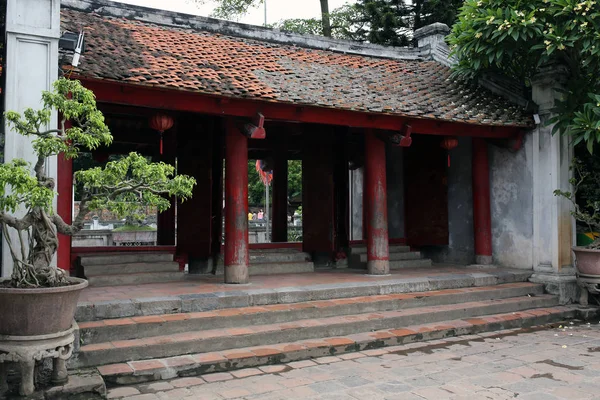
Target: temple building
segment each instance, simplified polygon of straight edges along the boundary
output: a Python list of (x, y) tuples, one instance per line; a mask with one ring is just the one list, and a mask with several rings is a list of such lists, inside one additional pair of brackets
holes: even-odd
[[(191, 199), (158, 216), (156, 246), (143, 246), (136, 251), (167, 252), (188, 268), (188, 274), (224, 273), (226, 283), (246, 283), (252, 280), (253, 261), (271, 253), (302, 256), (275, 260), (272, 272), (309, 272), (319, 267), (342, 268), (354, 263), (373, 275), (386, 275), (393, 268), (414, 264), (493, 265), (534, 271), (533, 279), (558, 288), (567, 302), (574, 288), (570, 250), (573, 224), (564, 202), (552, 195), (553, 190), (568, 185), (570, 150), (561, 137), (550, 135), (544, 123), (550, 113), (556, 71), (549, 70), (533, 83), (533, 103), (526, 100), (521, 88), (493, 75), (471, 84), (452, 77), (448, 48), (443, 39), (450, 31), (444, 24), (433, 24), (415, 31), (415, 48), (395, 48), (278, 31), (271, 29), (100, 0), (9, 0), (6, 21), (6, 65), (3, 78), (4, 109), (21, 111), (26, 106), (39, 106), (39, 93), (60, 76), (77, 79), (93, 92), (115, 138), (111, 153), (137, 151), (156, 160), (177, 164), (178, 172), (194, 176), (198, 183)], [(272, 241), (268, 244), (248, 243), (248, 159), (269, 160), (273, 170)], [(302, 242), (287, 242), (287, 160), (302, 160)], [(49, 164), (58, 179), (57, 208), (66, 221), (73, 216), (73, 163), (60, 157)], [(101, 250), (71, 246), (71, 238), (61, 237), (57, 265), (77, 274), (77, 259), (91, 251), (111, 253), (133, 249), (106, 247)], [(5, 160), (31, 156), (23, 152), (24, 139), (7, 130), (3, 150)], [(169, 120), (161, 139), (149, 120)], [(389, 249), (409, 245), (411, 256), (400, 257)], [(2, 276), (10, 275), (9, 257), (4, 246)], [(74, 49), (71, 43), (83, 35), (84, 45)], [(39, 18), (19, 18), (24, 12), (34, 12)], [(107, 149), (99, 149), (93, 157), (103, 158)]]

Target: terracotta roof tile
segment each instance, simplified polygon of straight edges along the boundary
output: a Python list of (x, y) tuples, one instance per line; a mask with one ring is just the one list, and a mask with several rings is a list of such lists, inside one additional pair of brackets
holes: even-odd
[(452, 80), (449, 68), (434, 61), (396, 60), (338, 53), (222, 35), (205, 31), (197, 31), (64, 9), (61, 13), (63, 30), (78, 32), (82, 26), (86, 33), (86, 49), (81, 59), (79, 73), (84, 77), (122, 81), (143, 85), (192, 91), (206, 94), (346, 109), (488, 125), (529, 126), (532, 118), (517, 106), (483, 89)]

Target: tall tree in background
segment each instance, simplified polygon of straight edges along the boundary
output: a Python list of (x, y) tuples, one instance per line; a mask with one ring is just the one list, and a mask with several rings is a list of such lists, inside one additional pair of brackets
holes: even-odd
[[(282, 20), (270, 26), (286, 31), (304, 34), (312, 34), (341, 39), (395, 46), (405, 46), (409, 45), (414, 30), (434, 22), (440, 22), (452, 26), (464, 0), (360, 0), (349, 3), (330, 11), (328, 0), (319, 0), (321, 8), (321, 18), (300, 19), (296, 18)], [(213, 12), (212, 16), (224, 19), (235, 20), (247, 13), (250, 8), (260, 6), (265, 0), (216, 0), (219, 5)], [(192, 0), (202, 4), (209, 0)]]
[(410, 42), (413, 31), (431, 23), (438, 22), (444, 23), (451, 27), (454, 23), (464, 0), (358, 0), (354, 6), (357, 10), (353, 24), (357, 28), (352, 39), (378, 44), (396, 46), (407, 46)]
[[(216, 0), (219, 4), (218, 6), (211, 15), (217, 18), (232, 20), (236, 20), (248, 12), (249, 8), (257, 7), (264, 4), (264, 0)], [(330, 19), (329, 6), (328, 0), (319, 0), (321, 9), (321, 18), (320, 22), (321, 26), (321, 34), (328, 37), (332, 36)], [(208, 0), (192, 0), (200, 4), (205, 4)]]

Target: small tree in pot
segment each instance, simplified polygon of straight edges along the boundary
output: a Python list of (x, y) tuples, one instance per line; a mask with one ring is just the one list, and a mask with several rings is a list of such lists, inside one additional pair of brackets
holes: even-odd
[[(595, 193), (600, 187), (600, 174), (589, 170), (583, 161), (575, 158), (572, 162), (570, 167), (573, 173), (573, 178), (569, 179), (573, 188), (572, 191), (555, 190), (553, 194), (567, 199), (573, 204), (572, 216), (579, 222), (586, 226), (588, 231), (593, 233), (600, 232), (600, 200), (595, 197), (583, 196), (583, 201), (577, 201), (577, 193)], [(582, 304), (587, 301), (587, 292), (596, 294), (600, 293), (600, 237), (594, 236), (594, 241), (586, 246), (576, 246), (572, 248), (576, 258), (576, 266), (579, 284), (584, 290), (583, 296), (581, 300)]]
[[(52, 208), (55, 192), (55, 181), (45, 173), (46, 159), (62, 152), (66, 158), (75, 158), (84, 150), (92, 150), (112, 142), (112, 137), (101, 113), (96, 106), (95, 96), (78, 81), (61, 78), (54, 83), (54, 91), (42, 93), (43, 106), (41, 110), (26, 109), (22, 114), (10, 111), (5, 113), (7, 124), (20, 134), (31, 138), (37, 161), (33, 167), (20, 158), (0, 165), (0, 220), (4, 239), (8, 242), (14, 265), (11, 279), (0, 283), (0, 335), (38, 335), (69, 328), (77, 301), (76, 295), (70, 311), (60, 312), (62, 323), (54, 324), (50, 315), (42, 316), (43, 321), (29, 321), (28, 326), (18, 326), (31, 309), (46, 312), (55, 308), (56, 303), (47, 306), (7, 305), (1, 296), (48, 288), (58, 293), (78, 284), (81, 290), (87, 285), (86, 281), (66, 277), (62, 270), (50, 265), (58, 249), (58, 233), (72, 235), (83, 228), (85, 215), (92, 210), (107, 209), (121, 216), (135, 215), (142, 205), (154, 206), (161, 212), (171, 205), (164, 195), (177, 196), (183, 199), (190, 198), (195, 179), (184, 175), (174, 176), (174, 167), (164, 163), (150, 163), (140, 154), (132, 153), (117, 161), (110, 162), (103, 168), (93, 168), (76, 172), (75, 178), (84, 188), (79, 213), (72, 224), (67, 224)], [(61, 116), (58, 129), (44, 129), (50, 123), (52, 110), (57, 110)], [(25, 212), (20, 219), (14, 215), (19, 208)], [(10, 236), (9, 227), (17, 232)]]

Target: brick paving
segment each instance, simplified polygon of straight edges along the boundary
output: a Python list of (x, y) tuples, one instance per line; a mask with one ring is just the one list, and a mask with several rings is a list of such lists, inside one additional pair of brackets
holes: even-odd
[(600, 325), (598, 319), (586, 324), (558, 324), (532, 329), (518, 329), (417, 343), (302, 361), (268, 367), (242, 369), (231, 373), (215, 373), (192, 378), (183, 378), (111, 389), (107, 398), (134, 400), (206, 400), (241, 399), (245, 400), (312, 399), (316, 400), (469, 399), (600, 399)]

